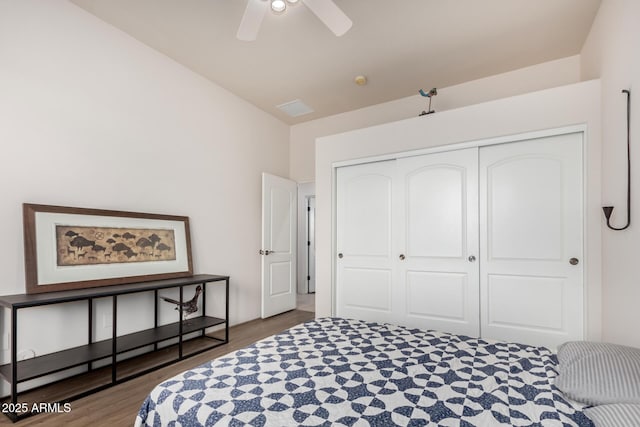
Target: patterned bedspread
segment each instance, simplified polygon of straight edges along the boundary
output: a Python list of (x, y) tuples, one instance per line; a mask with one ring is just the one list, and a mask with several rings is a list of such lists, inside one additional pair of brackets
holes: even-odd
[(353, 320), (325, 318), (303, 324), (181, 374), (155, 387), (142, 405), (135, 425), (162, 426), (334, 426), (479, 426), (593, 426), (575, 403), (566, 400), (554, 386), (556, 359), (553, 353), (543, 347), (534, 347)]

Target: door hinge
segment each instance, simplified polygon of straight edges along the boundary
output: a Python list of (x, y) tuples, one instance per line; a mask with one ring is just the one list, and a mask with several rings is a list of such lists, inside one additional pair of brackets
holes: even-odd
[(310, 212), (311, 209), (309, 205), (307, 208), (308, 213), (309, 212)]
[(310, 281), (311, 277), (309, 276), (307, 276), (307, 280)]
[(307, 245), (310, 246), (310, 241), (307, 241)]

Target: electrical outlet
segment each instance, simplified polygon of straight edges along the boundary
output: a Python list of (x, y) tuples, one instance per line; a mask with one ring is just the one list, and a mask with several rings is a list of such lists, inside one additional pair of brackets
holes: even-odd
[(111, 328), (113, 325), (112, 319), (110, 315), (106, 314), (103, 314), (103, 328)]

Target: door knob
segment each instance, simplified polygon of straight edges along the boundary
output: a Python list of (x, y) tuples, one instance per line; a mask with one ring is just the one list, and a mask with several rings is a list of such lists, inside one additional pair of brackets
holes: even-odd
[(404, 260), (405, 259), (405, 255), (404, 254), (400, 254), (399, 257), (400, 260)]
[(476, 258), (474, 255), (470, 255), (468, 258), (468, 261), (471, 262), (475, 262)]
[(259, 254), (262, 255), (268, 255), (273, 251), (265, 250), (261, 250), (263, 249), (259, 250)]
[(343, 258), (343, 254), (342, 253), (338, 253), (338, 258), (342, 259)]
[(577, 265), (579, 263), (579, 259), (575, 258), (571, 258), (569, 261), (570, 264), (573, 265)]

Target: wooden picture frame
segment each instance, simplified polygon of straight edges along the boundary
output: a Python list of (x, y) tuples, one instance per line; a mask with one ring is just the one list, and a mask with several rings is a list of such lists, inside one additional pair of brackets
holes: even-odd
[(121, 284), (193, 276), (189, 222), (189, 217), (181, 216), (31, 204), (24, 203), (23, 209), (24, 243), (26, 284), (28, 294)]

